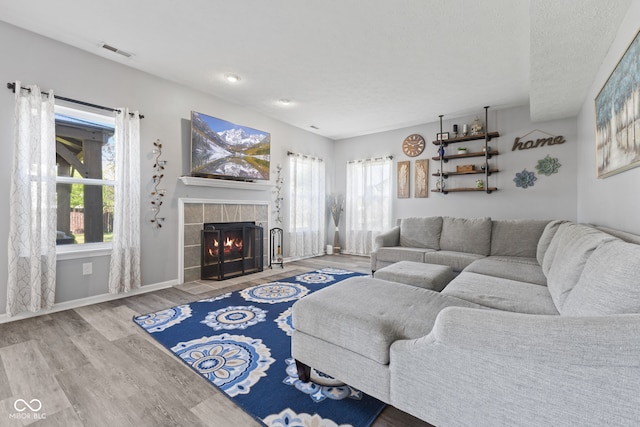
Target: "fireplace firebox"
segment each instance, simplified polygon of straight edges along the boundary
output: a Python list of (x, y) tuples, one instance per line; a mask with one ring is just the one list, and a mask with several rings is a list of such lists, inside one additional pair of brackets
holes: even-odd
[(201, 278), (205, 280), (222, 280), (237, 276), (263, 271), (263, 228), (252, 222), (233, 222), (229, 223), (206, 223), (202, 232), (202, 247)]

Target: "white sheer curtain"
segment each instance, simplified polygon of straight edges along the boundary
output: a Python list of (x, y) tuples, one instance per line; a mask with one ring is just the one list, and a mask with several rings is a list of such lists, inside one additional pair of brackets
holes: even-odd
[(289, 246), (288, 251), (289, 257), (297, 258), (318, 255), (323, 253), (325, 240), (325, 163), (320, 159), (304, 155), (289, 153), (289, 160), (290, 195), (289, 200), (290, 211), (289, 220)]
[(56, 263), (56, 151), (54, 105), (54, 92), (42, 94), (37, 86), (31, 86), (25, 91), (18, 80), (15, 84), (15, 103), (13, 154), (10, 195), (10, 220), (8, 248), (7, 314), (11, 316), (23, 312), (34, 312), (52, 307), (55, 295)]
[(116, 167), (113, 237), (113, 246), (110, 265), (109, 286), (109, 293), (115, 293), (126, 292), (141, 286), (140, 259), (140, 118), (138, 112), (130, 114), (127, 108), (121, 108), (120, 112), (116, 114), (115, 127)]
[(347, 183), (345, 212), (346, 216), (346, 253), (362, 255), (369, 255), (373, 247), (374, 238), (382, 231), (391, 227), (391, 220), (392, 158), (382, 158), (350, 162), (347, 165)]

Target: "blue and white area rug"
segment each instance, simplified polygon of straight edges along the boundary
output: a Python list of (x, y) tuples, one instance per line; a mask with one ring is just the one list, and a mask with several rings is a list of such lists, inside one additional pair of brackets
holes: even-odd
[(295, 301), (315, 291), (350, 277), (362, 275), (346, 270), (326, 268), (278, 281), (255, 286), (242, 290), (145, 315), (134, 317), (134, 321), (189, 366), (224, 392), (249, 413), (269, 426), (280, 427), (312, 426), (317, 427), (369, 427), (385, 406), (383, 403), (318, 371), (312, 370), (312, 381), (305, 383), (298, 379), (296, 367), (290, 353), (290, 336), (292, 332), (291, 307)]

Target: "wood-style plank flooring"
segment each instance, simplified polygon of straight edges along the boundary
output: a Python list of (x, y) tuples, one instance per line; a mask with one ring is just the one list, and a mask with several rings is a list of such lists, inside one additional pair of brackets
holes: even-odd
[[(140, 427), (149, 426), (210, 426), (221, 427), (261, 425), (208, 382), (190, 369), (133, 323), (132, 317), (200, 299), (325, 267), (338, 267), (366, 273), (370, 272), (368, 258), (334, 254), (285, 264), (284, 269), (277, 267), (252, 275), (220, 282), (193, 282), (171, 288), (103, 303), (8, 323), (0, 324), (0, 426), (16, 426), (29, 425), (61, 427), (84, 426)], [(374, 423), (373, 427), (426, 427), (430, 425), (392, 407), (387, 407)], [(34, 410), (27, 408), (25, 402)]]

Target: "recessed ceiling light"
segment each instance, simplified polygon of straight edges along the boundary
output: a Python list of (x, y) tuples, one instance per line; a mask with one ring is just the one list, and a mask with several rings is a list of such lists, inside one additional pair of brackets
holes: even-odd
[(228, 73), (226, 75), (225, 73), (225, 78), (228, 82), (232, 83), (236, 83), (242, 79), (238, 76), (239, 75)]
[(278, 102), (283, 105), (290, 105), (292, 101), (290, 99), (282, 98), (283, 99), (279, 99)]
[(317, 130), (320, 128), (314, 125), (310, 125), (309, 127), (313, 129)]

